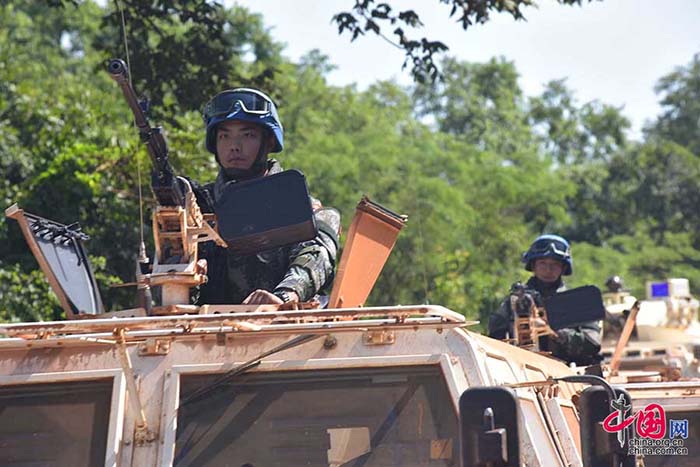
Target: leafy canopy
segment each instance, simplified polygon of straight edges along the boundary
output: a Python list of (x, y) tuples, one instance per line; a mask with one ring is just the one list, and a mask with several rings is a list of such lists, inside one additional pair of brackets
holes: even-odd
[[(204, 129), (199, 110), (209, 97), (226, 86), (259, 85), (276, 98), (286, 130), (286, 150), (278, 157), (284, 167), (303, 169), (313, 194), (342, 212), (345, 230), (363, 193), (410, 218), (367, 304), (439, 303), (484, 322), (513, 281), (528, 277), (517, 259), (538, 233), (558, 232), (573, 241), (574, 272), (569, 285), (602, 284), (608, 275), (620, 274), (636, 294), (643, 293), (645, 280), (674, 276), (688, 277), (695, 288), (700, 282), (700, 217), (697, 212), (700, 165), (697, 131), (698, 56), (658, 82), (665, 113), (647, 127), (643, 141), (628, 140), (629, 121), (619, 109), (600, 102), (579, 103), (563, 79), (548, 84), (540, 96), (524, 97), (515, 65), (502, 57), (475, 64), (446, 57), (439, 63), (444, 79), (421, 82), (406, 90), (390, 82), (377, 82), (366, 90), (328, 85), (326, 78), (333, 65), (316, 50), (294, 63), (282, 56), (283, 47), (270, 37), (262, 18), (238, 7), (227, 8), (206, 2), (123, 2), (135, 89), (152, 97), (151, 121), (164, 123), (176, 172), (207, 182), (216, 177), (217, 164), (203, 146)], [(133, 307), (133, 292), (127, 288), (109, 288), (110, 284), (132, 281), (140, 236), (138, 187), (145, 193), (146, 219), (152, 199), (148, 185), (148, 160), (118, 88), (105, 72), (105, 60), (122, 54), (121, 16), (112, 2), (102, 6), (91, 1), (44, 3), (15, 1), (0, 5), (0, 171), (0, 197), (8, 207), (14, 201), (29, 211), (68, 224), (79, 220), (91, 239), (87, 244), (109, 309)], [(14, 222), (0, 223), (0, 320), (57, 319), (62, 314)], [(151, 251), (149, 221), (145, 221), (144, 234)], [(489, 11), (502, 2), (479, 2)], [(484, 16), (467, 16), (474, 23)]]

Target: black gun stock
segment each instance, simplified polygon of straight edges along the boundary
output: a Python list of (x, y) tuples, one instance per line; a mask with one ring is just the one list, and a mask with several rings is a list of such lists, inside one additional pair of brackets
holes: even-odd
[(168, 159), (168, 150), (166, 141), (163, 135), (161, 127), (151, 127), (140, 105), (135, 92), (128, 78), (128, 70), (125, 62), (119, 59), (114, 59), (109, 62), (108, 69), (110, 75), (120, 87), (134, 116), (141, 140), (147, 145), (147, 149), (153, 165), (151, 183), (153, 191), (158, 202), (162, 206), (175, 206), (184, 204), (184, 196), (175, 176)]

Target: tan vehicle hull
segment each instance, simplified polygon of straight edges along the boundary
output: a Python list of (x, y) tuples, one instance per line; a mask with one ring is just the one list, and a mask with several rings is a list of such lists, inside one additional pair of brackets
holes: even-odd
[[(439, 384), (449, 400), (440, 402), (457, 418), (459, 397), (466, 388), (538, 381), (573, 373), (562, 363), (462, 329), (465, 324), (463, 317), (439, 306), (310, 311), (306, 319), (281, 318), (285, 313), (270, 313), (275, 319), (262, 319), (263, 313), (247, 314), (251, 319), (243, 320), (240, 313), (234, 314), (140, 318), (4, 325), (0, 331), (13, 337), (0, 340), (0, 390), (18, 393), (36, 384), (100, 381), (110, 381), (104, 465), (184, 465), (204, 452), (178, 453), (178, 414), (183, 381), (196, 375), (220, 375), (299, 335), (316, 334), (318, 338), (262, 359), (246, 376), (318, 374), (341, 371), (370, 372), (376, 377), (389, 369), (410, 375), (413, 369), (429, 369), (444, 379)], [(577, 413), (571, 400), (580, 386), (562, 382), (555, 387), (516, 389), (520, 404), (521, 453), (527, 465), (581, 465)], [(451, 437), (426, 439), (426, 459), (459, 466), (458, 427), (450, 427)], [(331, 441), (328, 464), (333, 466), (332, 457), (347, 458), (353, 447), (340, 442), (337, 427), (344, 426), (340, 409), (336, 419), (325, 420)], [(227, 425), (212, 426), (209, 438), (233, 428)], [(347, 317), (341, 321), (328, 321), (335, 311)], [(52, 408), (39, 408), (38, 412), (51, 419)], [(54, 420), (48, 425), (60, 430), (61, 420)], [(69, 416), (58, 407), (53, 415)], [(27, 443), (15, 449), (36, 449)], [(306, 409), (311, 417), (314, 402)], [(299, 312), (289, 312), (289, 316), (299, 317)], [(334, 401), (341, 408), (344, 400)]]

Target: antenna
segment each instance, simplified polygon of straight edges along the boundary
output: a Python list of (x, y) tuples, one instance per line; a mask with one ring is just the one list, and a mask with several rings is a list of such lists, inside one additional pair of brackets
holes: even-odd
[[(144, 237), (143, 204), (141, 169), (140, 159), (137, 154), (136, 158), (137, 166), (137, 170), (139, 209), (139, 225), (140, 239), (136, 269), (138, 306), (143, 307), (150, 314), (152, 298), (149, 285), (138, 280), (138, 276), (148, 274), (149, 270), (150, 261), (146, 253)], [(115, 0), (116, 7), (120, 14), (122, 34), (126, 57), (129, 83), (132, 83), (132, 79), (130, 61), (130, 55), (126, 28), (124, 11), (119, 0)], [(134, 120), (134, 126), (137, 126)]]

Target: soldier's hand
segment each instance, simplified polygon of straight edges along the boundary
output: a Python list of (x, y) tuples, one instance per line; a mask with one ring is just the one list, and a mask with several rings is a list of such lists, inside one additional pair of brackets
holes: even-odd
[(266, 290), (262, 289), (257, 289), (250, 294), (243, 302), (243, 304), (250, 304), (254, 305), (261, 304), (280, 304), (284, 303), (283, 300), (272, 293)]

